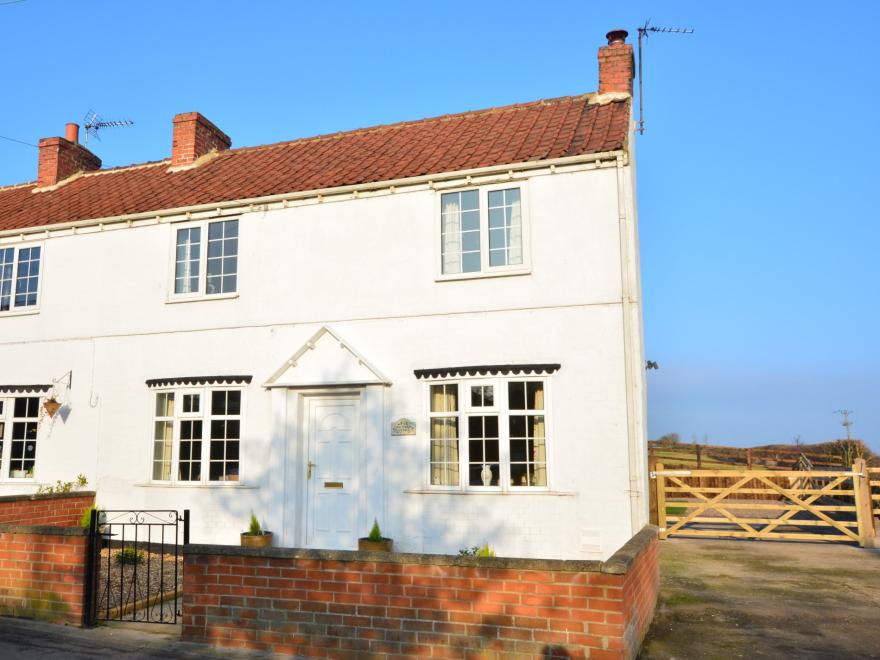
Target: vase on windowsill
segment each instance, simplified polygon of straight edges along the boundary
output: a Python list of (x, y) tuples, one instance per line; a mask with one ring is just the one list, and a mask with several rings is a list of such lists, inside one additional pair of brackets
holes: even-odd
[(491, 468), (486, 464), (484, 463), (480, 474), (482, 482), (484, 486), (491, 486), (492, 478), (493, 476)]

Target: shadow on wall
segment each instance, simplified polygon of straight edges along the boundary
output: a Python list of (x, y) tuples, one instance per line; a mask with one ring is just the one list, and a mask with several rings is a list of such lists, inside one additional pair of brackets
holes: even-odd
[[(375, 480), (383, 481), (381, 510), (363, 512), (366, 522), (360, 521), (366, 528), (357, 530), (357, 536), (367, 536), (373, 518), (378, 519), (384, 535), (395, 539), (395, 550), (446, 554), (487, 543), (496, 551), (515, 521), (505, 520), (502, 512), (491, 506), (492, 496), (469, 497), (452, 495), (406, 495), (405, 490), (424, 488), (429, 458), (428, 427), (425, 412), (418, 405), (417, 436), (391, 436), (390, 428), (395, 408), (395, 384), (384, 388), (385, 411), (374, 410), (369, 406), (381, 404), (381, 400), (366, 398), (365, 420), (377, 416), (382, 420), (381, 439), (383, 452), (380, 473), (366, 473), (360, 484), (361, 489), (375, 487)], [(242, 438), (242, 448), (248, 484), (262, 486), (256, 491), (220, 488), (210, 489), (210, 498), (205, 504), (225, 512), (224, 518), (239, 521), (241, 530), (245, 532), (251, 511), (276, 534), (275, 545), (281, 542), (279, 531), (285, 516), (283, 506), (293, 507), (300, 499), (306, 507), (306, 471), (307, 451), (299, 452), (302, 438), (287, 439), (281, 465), (271, 464), (272, 448), (267, 444), (268, 455), (262, 461), (247, 456), (247, 438)], [(338, 382), (347, 378), (344, 369), (324, 367), (319, 373), (321, 382)], [(286, 487), (296, 483), (298, 492), (285, 492), (280, 503), (276, 500), (278, 489), (265, 486), (282, 479)], [(395, 375), (401, 379), (414, 378), (411, 371), (403, 371)], [(343, 392), (361, 388), (338, 386), (327, 390)], [(284, 477), (287, 468), (298, 470), (297, 478)], [(298, 411), (288, 410), (288, 428)], [(293, 463), (291, 452), (305, 458), (302, 462)], [(260, 397), (270, 409), (270, 397)], [(200, 521), (195, 521), (195, 529), (200, 527)], [(192, 542), (200, 542), (197, 534)], [(364, 451), (376, 448), (364, 447)]]

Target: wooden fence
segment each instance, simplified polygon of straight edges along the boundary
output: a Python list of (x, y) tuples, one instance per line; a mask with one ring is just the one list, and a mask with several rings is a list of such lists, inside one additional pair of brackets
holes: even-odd
[(849, 471), (747, 470), (668, 470), (658, 463), (652, 473), (652, 521), (659, 526), (661, 540), (670, 536), (851, 542), (874, 548), (876, 537), (874, 515), (880, 515), (880, 491), (880, 472), (880, 468), (867, 468), (863, 459), (857, 459)]
[(873, 515), (878, 518), (880, 518), (880, 467), (875, 467), (873, 468), (867, 468), (870, 486)]
[(650, 455), (667, 466), (694, 467), (698, 469), (718, 469), (743, 467), (780, 470), (794, 470), (811, 469), (840, 469), (848, 467), (839, 455), (820, 452), (807, 448), (786, 447), (766, 448), (744, 448), (693, 443), (682, 443), (671, 445), (665, 445), (657, 441), (649, 441), (648, 446)]

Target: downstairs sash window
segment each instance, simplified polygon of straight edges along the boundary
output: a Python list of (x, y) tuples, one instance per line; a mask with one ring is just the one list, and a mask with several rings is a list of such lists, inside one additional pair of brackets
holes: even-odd
[(177, 483), (196, 483), (238, 481), (240, 473), (239, 450), (241, 431), (243, 393), (241, 389), (219, 388), (181, 388), (154, 392), (153, 448), (151, 477), (153, 481)]
[(543, 489), (548, 487), (546, 408), (547, 381), (542, 378), (510, 378), (476, 379), (429, 383), (429, 486), (439, 489), (505, 491)]

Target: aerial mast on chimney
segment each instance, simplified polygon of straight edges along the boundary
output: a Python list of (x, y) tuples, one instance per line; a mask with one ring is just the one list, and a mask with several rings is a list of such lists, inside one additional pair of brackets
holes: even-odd
[(101, 128), (130, 126), (135, 123), (130, 119), (118, 120), (105, 120), (93, 110), (90, 110), (85, 116), (83, 121), (86, 134), (85, 143), (87, 146), (89, 136), (92, 136), (100, 141), (98, 133)]
[(686, 34), (693, 34), (694, 30), (690, 28), (672, 28), (653, 26), (650, 23), (650, 19), (648, 19), (643, 26), (638, 28), (638, 70), (639, 92), (639, 113), (638, 130), (640, 134), (644, 134), (645, 126), (643, 115), (643, 86), (642, 82), (643, 78), (642, 71), (642, 48), (643, 36), (646, 40), (649, 33)]

